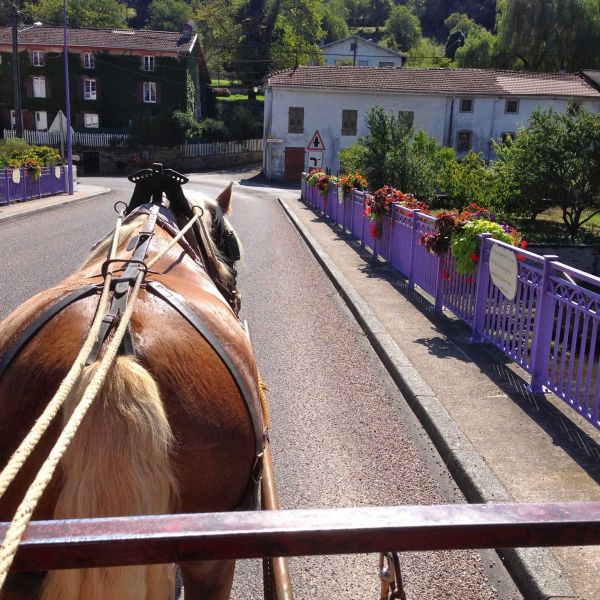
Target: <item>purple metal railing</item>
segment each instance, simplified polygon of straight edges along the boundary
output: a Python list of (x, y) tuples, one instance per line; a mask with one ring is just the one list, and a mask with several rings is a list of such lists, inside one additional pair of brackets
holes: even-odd
[[(0, 205), (5, 205), (14, 202), (27, 200), (66, 192), (65, 186), (67, 179), (65, 176), (65, 167), (60, 167), (54, 167), (42, 168), (42, 172), (40, 178), (36, 179), (25, 169), (10, 169), (0, 170)], [(19, 171), (19, 182), (15, 183), (13, 175), (13, 171)]]
[[(541, 256), (493, 239), (489, 234), (482, 235), (482, 246), (477, 271), (471, 275), (458, 275), (451, 254), (440, 257), (430, 254), (420, 243), (421, 236), (434, 228), (435, 217), (394, 205), (392, 216), (384, 220), (381, 238), (375, 239), (371, 236), (369, 219), (364, 214), (365, 193), (353, 191), (351, 198), (338, 200), (337, 186), (331, 185), (327, 198), (323, 198), (319, 190), (304, 183), (304, 202), (334, 220), (336, 224), (359, 239), (361, 243), (408, 277), (409, 286), (418, 286), (433, 297), (436, 309), (446, 308), (472, 327), (472, 342), (489, 341), (532, 375), (530, 390), (539, 393), (546, 387), (599, 429), (600, 383), (600, 278), (560, 263), (554, 255)], [(489, 259), (494, 243), (515, 253), (518, 261), (517, 290), (514, 300), (508, 300), (492, 282), (489, 270)]]

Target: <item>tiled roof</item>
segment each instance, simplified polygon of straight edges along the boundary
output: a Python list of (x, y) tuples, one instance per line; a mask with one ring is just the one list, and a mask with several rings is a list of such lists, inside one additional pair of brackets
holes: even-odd
[(600, 90), (600, 70), (582, 70), (581, 72), (586, 79), (593, 85)]
[(403, 68), (399, 69), (340, 66), (302, 66), (273, 74), (268, 77), (268, 85), (301, 88), (349, 89), (371, 91), (384, 91), (409, 94), (477, 95), (507, 96), (511, 95), (526, 96), (561, 96), (588, 97), (600, 100), (600, 92), (592, 87), (581, 75), (565, 74), (533, 73), (479, 69), (429, 69)]
[[(68, 29), (67, 39), (69, 47), (77, 47), (107, 49), (144, 50), (156, 52), (183, 53), (190, 53), (197, 38), (196, 34), (184, 34), (177, 32), (171, 32), (147, 30), (120, 29)], [(28, 46), (63, 46), (63, 27), (42, 27), (31, 27), (19, 32), (19, 46), (24, 48)], [(10, 27), (1, 27), (0, 32), (0, 45), (12, 44), (12, 31)]]

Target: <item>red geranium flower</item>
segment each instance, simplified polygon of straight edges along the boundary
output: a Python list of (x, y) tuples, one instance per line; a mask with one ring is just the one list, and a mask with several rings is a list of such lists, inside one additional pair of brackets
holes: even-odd
[(470, 257), (473, 262), (475, 263), (479, 262), (480, 257), (479, 254), (475, 253), (472, 253)]

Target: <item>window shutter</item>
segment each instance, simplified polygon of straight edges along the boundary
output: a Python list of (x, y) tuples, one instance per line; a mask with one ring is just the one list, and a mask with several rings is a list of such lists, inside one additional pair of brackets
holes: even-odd
[(77, 113), (75, 116), (75, 122), (77, 127), (83, 127), (84, 123), (84, 118), (82, 113)]
[(76, 94), (78, 99), (83, 99), (84, 95), (84, 79), (85, 78), (81, 77), (77, 80), (76, 91), (77, 89)]
[(158, 82), (156, 82), (156, 102), (159, 103), (161, 102), (162, 96), (162, 87), (160, 83)]
[(138, 103), (143, 103), (143, 82), (139, 81), (138, 81), (136, 85), (137, 85), (137, 90), (136, 88), (137, 95), (137, 99)]
[(51, 93), (51, 82), (49, 77), (46, 77), (45, 80), (45, 84), (46, 98), (51, 98), (52, 94)]
[(33, 97), (33, 78), (31, 77), (27, 77), (25, 81), (26, 87), (26, 92), (28, 97)]
[(101, 93), (98, 79), (95, 80), (96, 92), (96, 100), (100, 100), (101, 96)]
[(29, 110), (22, 110), (22, 114), (24, 129), (29, 130), (35, 130), (35, 116), (33, 112)]

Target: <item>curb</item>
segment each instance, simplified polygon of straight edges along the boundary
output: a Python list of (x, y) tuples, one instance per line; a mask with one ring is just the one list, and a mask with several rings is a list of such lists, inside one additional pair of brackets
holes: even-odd
[(63, 202), (59, 202), (41, 207), (27, 209), (22, 212), (11, 215), (4, 216), (0, 216), (0, 224), (18, 220), (34, 214), (38, 214), (53, 211), (68, 205), (77, 205), (97, 197), (108, 194), (112, 191), (110, 188), (103, 188), (100, 190), (89, 194), (76, 199), (70, 200), (67, 197)]
[[(361, 327), (365, 332), (369, 341), (426, 431), (456, 482), (469, 503), (514, 502), (514, 499), (498, 479), (432, 390), (373, 313), (370, 308), (316, 240), (306, 229), (285, 201), (278, 198), (279, 203), (329, 277)], [(517, 548), (496, 550), (504, 564), (526, 599), (541, 600), (556, 598), (563, 600), (575, 600), (577, 596), (569, 581), (561, 576), (561, 568), (549, 551), (543, 548)]]

